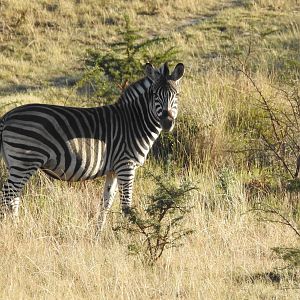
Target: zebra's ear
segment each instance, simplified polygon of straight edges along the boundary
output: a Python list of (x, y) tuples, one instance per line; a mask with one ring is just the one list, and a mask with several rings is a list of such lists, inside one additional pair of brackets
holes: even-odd
[(148, 63), (146, 63), (145, 68), (145, 72), (146, 76), (150, 78), (150, 79), (154, 81), (157, 80), (160, 75), (160, 73), (154, 68), (152, 64)]
[(176, 81), (180, 80), (184, 74), (184, 65), (182, 63), (178, 63), (174, 69), (171, 75), (170, 76), (171, 80)]
[(165, 62), (164, 64), (160, 69), (161, 72), (160, 72), (163, 76), (167, 78), (169, 75), (169, 69), (168, 62)]

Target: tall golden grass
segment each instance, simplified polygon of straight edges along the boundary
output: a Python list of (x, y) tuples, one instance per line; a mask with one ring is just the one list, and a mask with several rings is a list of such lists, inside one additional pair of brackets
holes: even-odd
[[(233, 182), (230, 188), (230, 205), (224, 205), (224, 196), (216, 194), (213, 174), (204, 173), (199, 192), (190, 200), (195, 207), (187, 223), (195, 229), (194, 235), (184, 241), (183, 247), (166, 251), (161, 261), (152, 267), (143, 264), (138, 257), (128, 255), (126, 243), (128, 237), (115, 235), (111, 229), (118, 214), (118, 206), (114, 206), (104, 234), (99, 241), (94, 241), (93, 217), (91, 213), (98, 206), (102, 185), (89, 182), (86, 186), (55, 183), (50, 182), (42, 176), (39, 187), (36, 181), (28, 185), (24, 198), (23, 211), (18, 224), (7, 222), (1, 225), (1, 277), (0, 284), (1, 298), (6, 299), (45, 299), (59, 298), (70, 299), (141, 299), (173, 299), (177, 298), (190, 299), (297, 299), (298, 291), (293, 289), (297, 286), (297, 281), (286, 272), (280, 272), (280, 282), (272, 282), (273, 278), (268, 275), (274, 268), (282, 265), (270, 251), (270, 247), (277, 245), (296, 246), (297, 242), (293, 233), (274, 224), (259, 223), (251, 213), (246, 213), (248, 204), (239, 181)], [(144, 195), (152, 192), (141, 179), (136, 182), (135, 199), (143, 199)], [(205, 201), (216, 204), (211, 210), (204, 205)], [(291, 289), (285, 290), (287, 286)]]

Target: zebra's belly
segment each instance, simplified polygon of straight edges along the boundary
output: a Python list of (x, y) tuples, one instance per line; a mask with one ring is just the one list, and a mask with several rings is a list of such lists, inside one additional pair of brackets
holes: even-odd
[(89, 139), (77, 138), (71, 140), (67, 142), (67, 146), (69, 150), (69, 153), (65, 153), (64, 159), (61, 164), (57, 165), (57, 160), (49, 160), (42, 169), (46, 173), (52, 177), (62, 180), (71, 181), (79, 181), (83, 180), (92, 179), (98, 176), (104, 175), (109, 168), (108, 164), (106, 162), (106, 144), (99, 140), (93, 139)]

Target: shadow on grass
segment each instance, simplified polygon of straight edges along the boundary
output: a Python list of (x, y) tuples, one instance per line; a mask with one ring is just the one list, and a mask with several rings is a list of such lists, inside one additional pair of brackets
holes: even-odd
[(235, 280), (239, 283), (245, 282), (255, 284), (253, 283), (260, 282), (264, 282), (268, 283), (277, 284), (283, 281), (284, 277), (287, 277), (279, 273), (279, 272), (272, 271), (270, 272), (264, 272), (238, 276)]
[(239, 284), (245, 283), (254, 284), (258, 283), (278, 285), (278, 288), (285, 289), (291, 289), (300, 290), (300, 271), (298, 268), (294, 268), (286, 267), (286, 268), (275, 270), (268, 272), (261, 272), (245, 275), (239, 275), (235, 277), (235, 281)]
[(32, 85), (18, 84), (10, 84), (12, 85), (5, 86), (0, 88), (0, 96), (6, 96), (11, 94), (22, 93), (26, 93), (35, 90), (36, 90), (42, 87), (40, 87)]
[(28, 84), (12, 84), (2, 87), (0, 87), (0, 96), (6, 96), (12, 94), (26, 93), (42, 89), (46, 87), (53, 87), (62, 88), (71, 87), (75, 86), (78, 81), (80, 80), (79, 76), (73, 76), (68, 75), (64, 76), (61, 76), (55, 77), (45, 82), (45, 84), (34, 85)]

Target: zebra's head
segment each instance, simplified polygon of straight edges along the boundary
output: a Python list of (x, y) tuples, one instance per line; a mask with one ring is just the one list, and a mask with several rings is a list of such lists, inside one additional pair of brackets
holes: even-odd
[(162, 129), (165, 131), (170, 131), (174, 128), (175, 122), (177, 115), (177, 104), (179, 89), (179, 83), (184, 73), (184, 65), (181, 63), (177, 64), (172, 73), (170, 75), (168, 64), (166, 63), (158, 69), (154, 68), (150, 63), (146, 63), (145, 72), (148, 78), (152, 80), (151, 88), (153, 93), (154, 109), (154, 113), (158, 119)]

